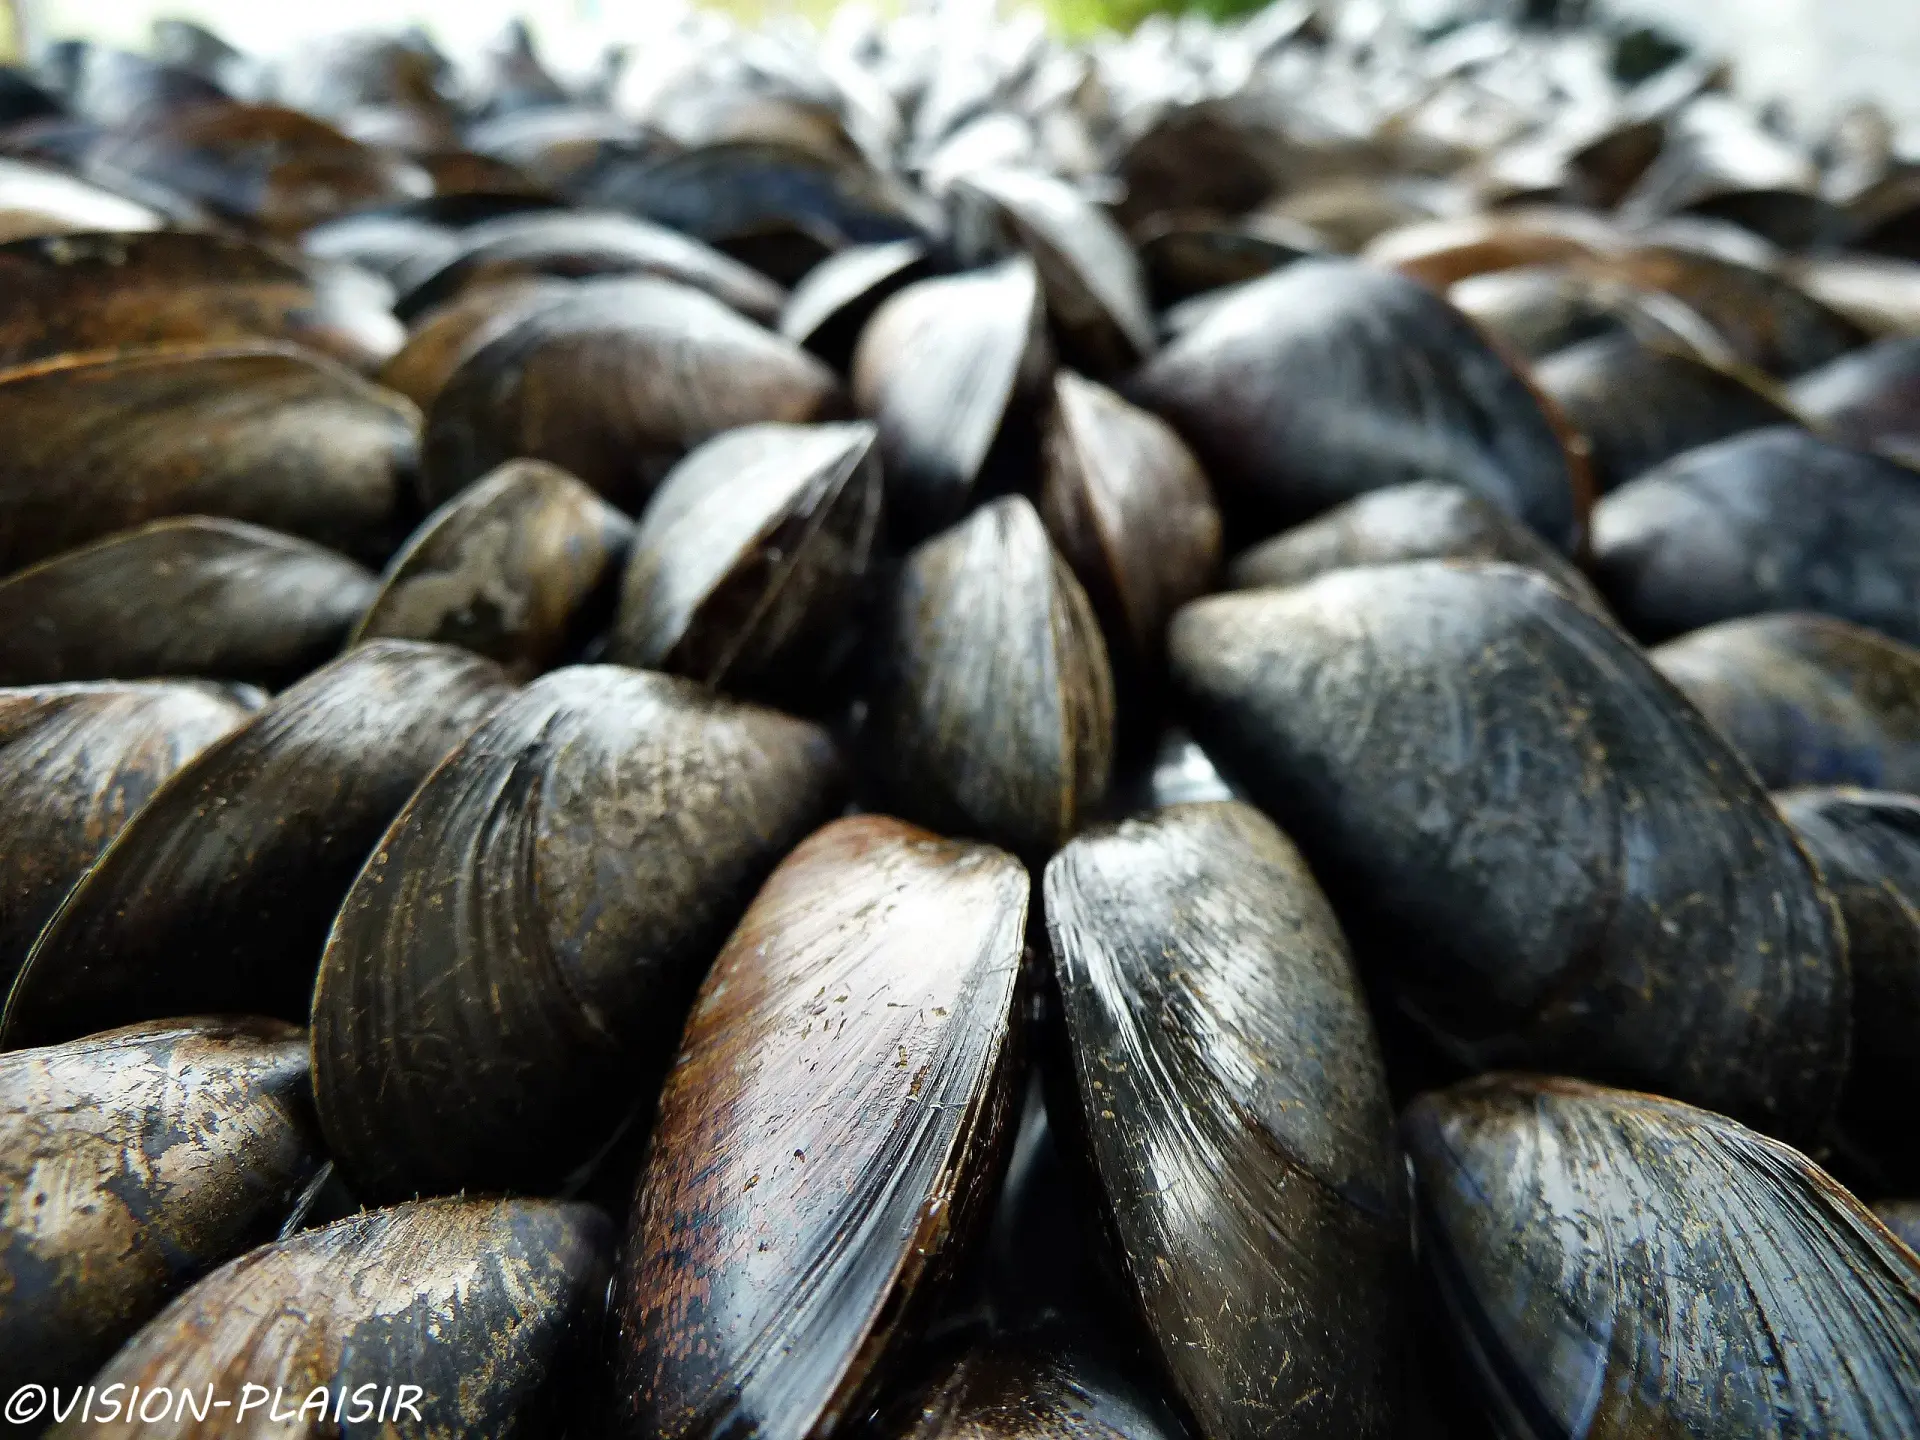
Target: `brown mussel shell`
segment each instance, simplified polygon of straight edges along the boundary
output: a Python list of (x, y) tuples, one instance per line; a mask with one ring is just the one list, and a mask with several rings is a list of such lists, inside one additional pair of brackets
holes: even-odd
[(1390, 487), (1369, 493), (1240, 553), (1228, 569), (1228, 585), (1237, 590), (1301, 584), (1332, 570), (1426, 559), (1508, 562), (1541, 572), (1592, 612), (1604, 616), (1607, 609), (1584, 575), (1563, 555), (1522, 524), (1480, 496), (1455, 485), (1428, 481)]
[(415, 324), (403, 346), (383, 365), (376, 378), (380, 384), (412, 400), (424, 412), (429, 411), (442, 388), (466, 360), (543, 308), (573, 293), (571, 282), (544, 277), (524, 277), (472, 289), (423, 315)]
[(1756, 385), (1755, 380), (1683, 352), (1669, 343), (1647, 343), (1629, 332), (1602, 336), (1561, 350), (1535, 366), (1534, 377), (1570, 425), (1585, 439), (1595, 488), (1603, 495), (1675, 455), (1746, 431), (1798, 422), (1779, 398)]
[(1604, 219), (1582, 210), (1543, 207), (1510, 209), (1419, 223), (1378, 236), (1361, 257), (1369, 264), (1396, 270), (1444, 294), (1455, 283), (1470, 277), (1528, 266), (1554, 265), (1609, 254), (1621, 245), (1621, 234)]
[(161, 784), (208, 746), (246, 721), (248, 707), (211, 686), (187, 683), (69, 684), (0, 691), (0, 792), (8, 797), (5, 846), (0, 846), (0, 992), (9, 987), (37, 935), (66, 893)]
[[(590, 1355), (604, 1312), (613, 1236), (606, 1215), (591, 1206), (538, 1199), (433, 1199), (364, 1213), (255, 1249), (203, 1279), (146, 1326), (99, 1374), (96, 1385), (152, 1396), (164, 1389), (197, 1420), (206, 1401), (278, 1394), (281, 1431), (307, 1437), (380, 1433), (443, 1440), (480, 1435), (499, 1440), (552, 1435), (574, 1368)], [(53, 1437), (154, 1435), (153, 1426), (103, 1424), (97, 1402), (93, 1426), (56, 1427)], [(236, 1411), (213, 1410), (214, 1430), (169, 1426), (159, 1434), (243, 1434)], [(285, 1416), (305, 1407), (295, 1430)], [(271, 1415), (262, 1399), (252, 1416)]]
[(1790, 392), (1794, 405), (1809, 421), (1844, 443), (1880, 451), (1920, 470), (1920, 334), (1886, 339), (1838, 360), (1797, 380)]
[(9, 1048), (66, 1039), (114, 1025), (174, 1014), (237, 1012), (306, 1019), (321, 947), (342, 897), (383, 829), (424, 777), (505, 693), (505, 678), (495, 665), (451, 648), (387, 641), (356, 648), (278, 697), (246, 724), (178, 771), (121, 832), (48, 923), (8, 999), (0, 1040)]
[(1125, 1274), (1174, 1386), (1205, 1435), (1225, 1440), (1299, 1436), (1396, 1434), (1406, 1234), (1390, 1103), (1378, 1047), (1339, 924), (1293, 845), (1255, 809), (1232, 802), (1175, 807), (1073, 840), (1046, 867), (1046, 913), (1081, 1125)]
[(905, 539), (918, 539), (960, 518), (982, 492), (1018, 487), (1021, 431), (1052, 368), (1038, 273), (1030, 260), (1016, 257), (985, 271), (919, 281), (889, 298), (865, 327), (853, 357), (852, 384), (856, 408), (878, 424), (890, 527)]
[(1179, 435), (1157, 417), (1126, 402), (1109, 389), (1064, 370), (1055, 374), (1051, 408), (1043, 425), (1040, 511), (1053, 541), (1087, 591), (1117, 665), (1124, 655), (1135, 670), (1147, 675), (1158, 669), (1166, 625), (1175, 609), (1211, 589), (1220, 564), (1221, 522), (1206, 478)]
[(1652, 662), (1720, 732), (1770, 790), (1809, 785), (1845, 785), (1920, 792), (1920, 651), (1879, 633), (1830, 616), (1791, 612), (1748, 617), (1708, 626), (1652, 650)]
[(304, 1031), (280, 1022), (242, 1018), (179, 1020), (119, 1030), (60, 1045), (0, 1055), (0, 1380), (10, 1395), (19, 1385), (66, 1386), (82, 1382), (175, 1293), (216, 1265), (275, 1234), (323, 1163), (318, 1130), (312, 1114)]
[(649, 1102), (703, 968), (777, 858), (834, 810), (840, 766), (824, 733), (796, 719), (714, 698), (682, 680), (607, 665), (555, 670), (499, 707), (420, 789), (379, 842), (336, 920), (313, 993), (314, 1088), (330, 1146), (355, 1192), (374, 1199), (471, 1189), (553, 1190), (607, 1142), (635, 1105)]
[(394, 310), (405, 322), (470, 290), (510, 279), (541, 276), (576, 279), (600, 275), (643, 274), (673, 281), (705, 292), (759, 323), (772, 324), (786, 297), (782, 289), (739, 262), (687, 236), (630, 216), (569, 211), (510, 215), (469, 227), (459, 233), (455, 250), (424, 274), (408, 277)]
[(145, 234), (97, 233), (16, 241), (0, 247), (0, 364), (15, 366), (78, 352), (148, 345), (264, 339), (297, 342), (366, 372), (377, 368), (398, 344), (396, 323), (383, 312), (373, 315), (321, 286), (305, 271), (249, 241), (203, 233), (166, 231)]
[(914, 239), (850, 248), (829, 257), (797, 283), (782, 310), (777, 328), (783, 336), (810, 351), (841, 373), (849, 369), (859, 336), (880, 305), (902, 288), (927, 277), (933, 268), (927, 245)]
[(980, 1233), (1005, 1168), (1024, 1002), (1019, 981), (1030, 882), (1018, 861), (989, 847), (952, 842), (879, 815), (839, 820), (806, 841), (769, 879), (705, 980), (662, 1097), (648, 1164), (637, 1195), (617, 1290), (619, 1387), (628, 1431), (664, 1440), (751, 1433), (773, 1440), (822, 1435), (852, 1416), (914, 1338), (952, 1270)]
[(1038, 170), (994, 167), (967, 171), (954, 185), (953, 196), (960, 214), (958, 242), (966, 254), (989, 255), (1017, 248), (1030, 255), (1037, 269), (1047, 309), (1064, 359), (1095, 375), (1111, 375), (1130, 368), (1155, 348), (1155, 328), (1140, 260), (1118, 226), (1066, 181)]
[(228, 679), (274, 688), (290, 683), (333, 657), (379, 587), (373, 575), (358, 564), (316, 545), (239, 521), (177, 515), (112, 535), (0, 579), (0, 614), (32, 618), (26, 623), (0, 629), (0, 685), (187, 675)]
[(606, 654), (614, 662), (685, 675), (710, 687), (743, 693), (792, 694), (795, 686), (816, 684), (861, 591), (881, 525), (882, 484), (873, 424), (856, 422), (820, 426), (753, 425), (726, 432), (696, 448), (663, 480), (638, 525)]
[(1849, 1015), (1843, 933), (1801, 850), (1741, 760), (1622, 634), (1539, 575), (1515, 566), (1426, 561), (1334, 572), (1296, 588), (1242, 592), (1194, 602), (1173, 621), (1171, 664), (1199, 738), (1300, 845), (1333, 898), (1371, 981), (1453, 1064), (1470, 1071), (1536, 1063), (1697, 1099), (1788, 1136), (1816, 1136), (1832, 1112), (1845, 1066)]
[(1094, 1360), (1056, 1337), (1019, 1335), (986, 1337), (941, 1359), (918, 1390), (887, 1408), (872, 1433), (887, 1440), (1175, 1440), (1183, 1433), (1155, 1402), (1113, 1366)]
[(1864, 1206), (1803, 1155), (1723, 1117), (1660, 1098), (1557, 1079), (1491, 1076), (1416, 1101), (1402, 1125), (1416, 1180), (1422, 1250), (1495, 1433), (1614, 1440), (1659, 1435), (1738, 1440), (1759, 1436), (1852, 1436), (1891, 1440), (1920, 1428), (1920, 1263)]
[(1306, 260), (1244, 287), (1147, 363), (1129, 385), (1129, 397), (1166, 417), (1191, 445), (1226, 502), (1266, 527), (1298, 523), (1366, 491), (1420, 479), (1449, 480), (1481, 494), (1564, 550), (1572, 550), (1581, 533), (1573, 468), (1546, 413), (1530, 390), (1460, 314), (1416, 281), (1342, 260)]
[(382, 563), (412, 521), (419, 418), (411, 405), (320, 359), (285, 347), (254, 345), (167, 348), (122, 355), (84, 355), (0, 374), (0, 431), (9, 459), (0, 476), (0, 574), (144, 522), (169, 515), (198, 514), (241, 520), (317, 542), (362, 562)]
[(1105, 793), (1113, 756), (1114, 695), (1106, 648), (1085, 593), (1051, 543), (1035, 510), (1023, 497), (1008, 497), (983, 507), (959, 525), (926, 542), (907, 557), (892, 597), (870, 712), (868, 740), (882, 791), (897, 812), (949, 832), (987, 839), (1027, 856), (1042, 857), (1063, 843)]
[(1750, 432), (1682, 454), (1606, 496), (1593, 513), (1593, 574), (1624, 624), (1643, 639), (1662, 639), (1726, 619), (1768, 611), (1809, 611), (1829, 614), (1877, 629), (1909, 644), (1920, 643), (1920, 473), (1867, 452), (1845, 448), (1798, 429), (1780, 427)]
[(1726, 343), (1707, 323), (1667, 294), (1638, 290), (1585, 268), (1542, 266), (1502, 270), (1463, 279), (1446, 291), (1448, 299), (1507, 353), (1535, 362), (1576, 344), (1625, 331), (1680, 345), (1682, 349), (1726, 358)]
[(1920, 1049), (1912, 1041), (1920, 1031), (1920, 797), (1883, 791), (1809, 788), (1788, 790), (1776, 797), (1781, 811), (1814, 861), (1845, 918), (1854, 988), (1854, 1024), (1850, 1074), (1842, 1098), (1840, 1121), (1847, 1149), (1859, 1152), (1885, 1188), (1907, 1193), (1920, 1186), (1920, 1156), (1912, 1142), (1912, 1105), (1920, 1095)]
[(567, 473), (540, 460), (513, 460), (452, 498), (426, 519), (391, 563), (353, 633), (354, 644), (381, 638), (454, 644), (499, 662), (518, 683), (550, 668), (593, 631), (607, 613), (633, 531), (632, 522)]
[(825, 418), (841, 404), (837, 381), (821, 362), (700, 291), (651, 276), (584, 279), (564, 301), (542, 307), (468, 357), (446, 382), (429, 410), (423, 474), (428, 498), (438, 504), (506, 460), (524, 455), (558, 464), (630, 514), (639, 509), (667, 469), (696, 444), (723, 430), (761, 421), (802, 422)]

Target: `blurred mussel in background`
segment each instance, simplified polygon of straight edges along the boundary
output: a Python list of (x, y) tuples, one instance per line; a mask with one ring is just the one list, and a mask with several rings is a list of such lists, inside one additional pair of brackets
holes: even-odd
[[(1294, 0), (1071, 39), (1035, 13), (948, 1), (752, 23), (696, 8), (517, 24), (471, 55), (415, 30), (345, 32), (262, 55), (174, 19), (143, 49), (58, 39), (0, 79), (0, 1383), (167, 1393), (167, 1415), (43, 1414), (25, 1428), (72, 1436), (229, 1435), (182, 1398), (279, 1387), (309, 1434), (605, 1440), (1201, 1440), (1912, 1437), (1920, 1418), (1920, 488), (1920, 138), (1866, 104), (1826, 124), (1753, 98), (1727, 66), (1599, 5), (1463, 5), (1442, 25), (1389, 5)], [(405, 1381), (413, 1409), (354, 1417), (352, 1395)]]

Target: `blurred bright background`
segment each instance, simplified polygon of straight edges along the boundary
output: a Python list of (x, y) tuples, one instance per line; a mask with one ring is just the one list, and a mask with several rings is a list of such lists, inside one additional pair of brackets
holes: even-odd
[[(1804, 122), (1819, 124), (1856, 99), (1876, 99), (1900, 120), (1920, 125), (1920, 0), (1592, 0), (1614, 14), (1645, 18), (1694, 43), (1733, 59), (1740, 90), (1758, 100), (1779, 98)], [(165, 15), (200, 20), (244, 49), (271, 53), (307, 34), (422, 23), (451, 51), (478, 48), (497, 35), (510, 19), (523, 15), (556, 61), (582, 63), (608, 41), (640, 42), (683, 11), (692, 0), (329, 0), (316, 4), (273, 0), (14, 0), (32, 43), (79, 34), (140, 48), (153, 18)], [(1157, 10), (1195, 9), (1220, 14), (1257, 7), (1258, 0), (1037, 0), (1056, 28), (1081, 33), (1104, 26), (1124, 27)], [(1465, 13), (1524, 13), (1527, 0), (1329, 0), (1328, 5), (1393, 3), (1423, 26)], [(783, 16), (819, 21), (833, 9), (834, 0), (720, 0), (720, 7), (751, 21)], [(964, 4), (992, 5), (992, 0), (956, 0)]]

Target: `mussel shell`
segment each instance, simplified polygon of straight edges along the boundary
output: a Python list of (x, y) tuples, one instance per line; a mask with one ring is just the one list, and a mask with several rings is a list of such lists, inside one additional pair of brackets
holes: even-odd
[(1843, 933), (1793, 836), (1741, 761), (1623, 635), (1540, 576), (1515, 566), (1428, 561), (1334, 572), (1299, 587), (1238, 593), (1195, 602), (1174, 619), (1169, 651), (1196, 733), (1300, 845), (1333, 898), (1363, 963), (1395, 1006), (1455, 1064), (1471, 1071), (1532, 1063), (1694, 1098), (1788, 1136), (1815, 1136), (1833, 1109), (1845, 1063), (1849, 1009)]
[(425, 413), (453, 374), (474, 354), (510, 331), (539, 310), (571, 295), (574, 287), (566, 280), (528, 277), (473, 289), (420, 317), (402, 347), (383, 365), (376, 378), (380, 384), (412, 400)]
[(343, 214), (421, 197), (432, 192), (432, 178), (414, 162), (355, 142), (318, 119), (279, 105), (200, 105), (153, 123), (108, 134), (89, 158), (106, 173), (137, 176), (202, 204), (212, 213), (285, 238)]
[(280, 339), (311, 347), (366, 372), (378, 368), (398, 342), (390, 338), (391, 316), (368, 316), (322, 291), (306, 272), (247, 240), (185, 231), (161, 231), (147, 234), (97, 233), (18, 240), (0, 246), (0, 364), (13, 366), (88, 350), (170, 343)]
[(850, 245), (928, 238), (926, 219), (914, 196), (895, 180), (851, 159), (827, 157), (778, 141), (745, 140), (709, 145), (639, 164), (610, 167), (573, 188), (582, 203), (632, 213), (682, 232), (746, 261), (781, 283), (793, 283), (827, 255)]
[(1252, 210), (1272, 194), (1279, 179), (1275, 136), (1263, 134), (1225, 101), (1170, 106), (1128, 143), (1114, 164), (1123, 194), (1117, 213), (1130, 230), (1163, 213), (1202, 211), (1239, 215)]
[(1381, 235), (1369, 245), (1363, 257), (1369, 264), (1394, 269), (1444, 294), (1455, 283), (1470, 277), (1522, 267), (1552, 265), (1609, 254), (1621, 245), (1620, 233), (1603, 219), (1583, 210), (1541, 207), (1509, 209), (1419, 223)]
[(880, 244), (850, 247), (835, 254), (810, 271), (792, 290), (779, 318), (779, 332), (843, 373), (850, 367), (857, 339), (879, 306), (904, 286), (927, 277), (934, 267), (927, 245), (913, 239)]
[(815, 683), (860, 593), (879, 532), (883, 491), (874, 426), (866, 421), (824, 426), (753, 425), (726, 432), (698, 447), (667, 475), (641, 518), (621, 586), (620, 606), (608, 639), (608, 660), (685, 675), (709, 686), (744, 693), (790, 693), (795, 683)]
[(1894, 1236), (1916, 1253), (1920, 1253), (1920, 1201), (1883, 1201), (1872, 1206), (1875, 1215)]
[[(339, 1403), (342, 1426), (305, 1419), (296, 1434), (370, 1434), (384, 1398), (390, 1418), (379, 1431), (439, 1440), (482, 1435), (499, 1439), (551, 1435), (571, 1377), (591, 1351), (604, 1311), (613, 1235), (606, 1215), (591, 1206), (530, 1199), (433, 1199), (359, 1214), (256, 1249), (201, 1280), (145, 1327), (98, 1375), (100, 1392), (115, 1386), (124, 1406), (130, 1392), (206, 1395), (238, 1401), (245, 1387), (280, 1395), (283, 1417), (319, 1392)], [(397, 1396), (401, 1383), (411, 1386), (412, 1415), (398, 1419)], [(96, 1432), (76, 1425), (51, 1432), (62, 1437)], [(226, 1412), (214, 1411), (221, 1433), (232, 1434)], [(108, 1396), (95, 1403), (97, 1426)]]
[(1788, 249), (1815, 249), (1836, 239), (1846, 227), (1844, 214), (1817, 193), (1818, 174), (1811, 160), (1765, 130), (1722, 97), (1706, 97), (1675, 118), (1661, 152), (1621, 202), (1620, 213), (1633, 224), (1681, 214), (1735, 223)]
[(1140, 260), (1117, 225), (1065, 181), (1037, 170), (996, 167), (970, 171), (954, 184), (953, 198), (963, 217), (955, 240), (964, 253), (981, 259), (1017, 246), (1032, 257), (1063, 357), (1091, 373), (1107, 376), (1129, 368), (1155, 348), (1155, 331)]
[(312, 1112), (305, 1033), (292, 1025), (246, 1018), (179, 1020), (120, 1030), (65, 1044), (0, 1056), (0, 1385), (64, 1386), (82, 1382), (175, 1293), (207, 1270), (274, 1234), (324, 1160)]
[(920, 538), (961, 517), (980, 492), (1014, 488), (1018, 480), (1017, 433), (1052, 368), (1038, 273), (1031, 261), (1018, 257), (984, 271), (921, 281), (899, 292), (881, 306), (863, 332), (853, 357), (852, 384), (856, 406), (878, 424), (890, 527), (905, 538)]
[(1055, 1335), (986, 1337), (941, 1359), (916, 1391), (887, 1407), (872, 1433), (887, 1440), (1176, 1440), (1183, 1432), (1153, 1397), (1115, 1367), (1095, 1361)]
[(1776, 613), (1731, 620), (1700, 629), (1651, 651), (1651, 660), (1732, 745), (1762, 782), (1773, 790), (1803, 785), (1846, 785), (1920, 792), (1920, 650), (1838, 618), (1806, 613)]
[(1920, 1262), (1856, 1200), (1803, 1155), (1719, 1116), (1663, 1099), (1561, 1080), (1494, 1076), (1416, 1102), (1402, 1125), (1417, 1181), (1422, 1246), (1496, 1433), (1505, 1436), (1898, 1436), (1920, 1427)]
[(15, 159), (0, 159), (0, 242), (99, 231), (137, 232), (160, 229), (164, 219), (151, 208), (90, 184), (64, 171)]
[(409, 215), (374, 212), (347, 216), (311, 228), (300, 237), (301, 251), (316, 260), (351, 263), (367, 270), (397, 287), (403, 274), (442, 263), (456, 252), (460, 244), (459, 234), (454, 228)]
[(1842, 1097), (1841, 1124), (1851, 1147), (1863, 1149), (1885, 1186), (1905, 1193), (1920, 1183), (1920, 1157), (1912, 1142), (1912, 1105), (1920, 1093), (1920, 1050), (1912, 1042), (1920, 1027), (1920, 796), (1850, 789), (1794, 789), (1777, 796), (1778, 803), (1838, 903), (1846, 925), (1854, 990), (1854, 1024), (1850, 1075)]
[(1159, 667), (1166, 625), (1175, 609), (1211, 589), (1220, 564), (1221, 524), (1206, 478), (1179, 435), (1157, 417), (1126, 402), (1109, 389), (1064, 370), (1055, 374), (1051, 408), (1044, 424), (1040, 510), (1052, 539), (1087, 591), (1113, 656), (1127, 656), (1135, 669), (1148, 674)]
[(1571, 426), (1585, 438), (1594, 484), (1603, 495), (1677, 454), (1750, 430), (1796, 422), (1796, 417), (1774, 396), (1757, 387), (1753, 380), (1680, 352), (1675, 346), (1645, 343), (1631, 334), (1619, 333), (1592, 339), (1563, 349), (1535, 366), (1534, 377)]
[(514, 278), (543, 275), (570, 279), (619, 274), (648, 274), (704, 291), (756, 321), (770, 325), (779, 314), (786, 293), (746, 266), (685, 235), (630, 216), (569, 211), (511, 215), (470, 227), (460, 233), (456, 249), (438, 264), (408, 277), (395, 310), (402, 320), (410, 320), (468, 290)]
[(240, 520), (314, 541), (361, 561), (383, 562), (411, 521), (419, 420), (413, 406), (315, 357), (284, 347), (257, 344), (167, 348), (122, 355), (86, 355), (0, 374), (0, 437), (9, 459), (0, 476), (0, 574), (155, 518), (193, 513)]
[(1492, 272), (1463, 279), (1446, 291), (1448, 299), (1508, 353), (1536, 361), (1579, 343), (1626, 330), (1638, 334), (1697, 342), (1687, 348), (1718, 354), (1726, 348), (1718, 335), (1671, 296), (1645, 293), (1582, 269), (1564, 266), (1532, 266)]
[(1836, 254), (1802, 257), (1789, 268), (1792, 279), (1801, 289), (1874, 335), (1895, 336), (1920, 332), (1920, 263), (1849, 252)]
[(610, 608), (616, 580), (633, 532), (632, 522), (567, 473), (540, 460), (511, 461), (448, 501), (426, 519), (389, 566), (352, 635), (355, 643), (381, 638), (428, 641), (459, 646), (497, 661), (519, 682), (552, 667), (593, 630)]
[(838, 820), (804, 843), (769, 879), (703, 984), (663, 1096), (617, 1282), (617, 1373), (629, 1431), (665, 1440), (744, 1433), (785, 1440), (824, 1433), (858, 1412), (872, 1384), (885, 1379), (985, 1220), (1004, 1168), (1019, 1055), (1020, 960), (1030, 884), (1017, 861), (988, 847), (950, 842), (882, 816)]
[(168, 777), (247, 718), (249, 707), (209, 686), (185, 683), (126, 683), (0, 690), (0, 791), (9, 797), (5, 845), (0, 847), (0, 991), (8, 988), (38, 933), (73, 884)]
[(0, 579), (0, 613), (32, 618), (30, 623), (0, 629), (0, 684), (13, 685), (174, 675), (232, 679), (275, 688), (292, 682), (332, 657), (379, 588), (373, 575), (345, 557), (304, 541), (237, 521), (177, 515), (107, 537)]
[(607, 665), (553, 671), (504, 704), (438, 769), (394, 820), (340, 909), (313, 992), (314, 1088), (331, 1149), (356, 1193), (375, 1198), (471, 1189), (552, 1190), (607, 1142), (630, 1110), (649, 1101), (703, 968), (777, 858), (833, 810), (840, 766), (823, 731), (784, 716), (714, 698), (681, 680)]
[(1621, 618), (1637, 635), (1658, 640), (1722, 620), (1768, 611), (1814, 611), (1849, 619), (1910, 643), (1920, 643), (1920, 474), (1877, 456), (1828, 442), (1797, 428), (1757, 430), (1685, 453), (1605, 497), (1593, 515), (1593, 562), (1596, 579)]
[(991, 503), (907, 556), (891, 604), (869, 719), (871, 760), (884, 794), (896, 812), (951, 833), (979, 836), (1027, 856), (1042, 857), (1064, 842), (1106, 790), (1113, 754), (1114, 694), (1106, 649), (1085, 593), (1051, 543), (1036, 512), (1025, 498), (1010, 497)]
[(1255, 809), (1234, 801), (1172, 808), (1073, 840), (1046, 868), (1047, 921), (1082, 1127), (1123, 1268), (1175, 1388), (1207, 1437), (1396, 1435), (1406, 1228), (1383, 1066), (1344, 938), (1330, 908), (1293, 845)]
[(112, 1025), (176, 1014), (236, 1012), (306, 1019), (322, 944), (343, 895), (381, 832), (427, 773), (469, 732), (507, 688), (497, 666), (451, 648), (386, 641), (357, 648), (275, 699), (246, 724), (177, 772), (121, 832), (48, 923), (9, 997), (0, 1038), (8, 1048), (67, 1039)]
[(1345, 261), (1315, 259), (1246, 286), (1149, 361), (1129, 385), (1129, 397), (1166, 417), (1189, 442), (1226, 501), (1267, 526), (1300, 522), (1368, 490), (1420, 479), (1448, 480), (1480, 493), (1563, 549), (1572, 549), (1582, 531), (1571, 464), (1542, 405), (1460, 314), (1415, 281)]
[(1535, 533), (1480, 496), (1453, 484), (1424, 481), (1373, 491), (1240, 553), (1228, 569), (1229, 587), (1247, 589), (1300, 584), (1336, 569), (1428, 559), (1495, 561), (1523, 565), (1547, 576), (1586, 608), (1603, 617), (1607, 609), (1582, 572)]
[(1920, 470), (1920, 334), (1887, 339), (1802, 377), (1789, 392), (1796, 409), (1843, 443), (1879, 450)]
[(424, 477), (427, 496), (437, 504), (506, 460), (524, 455), (557, 463), (630, 514), (638, 510), (664, 473), (694, 445), (723, 430), (760, 421), (802, 422), (826, 417), (840, 406), (838, 383), (821, 362), (702, 292), (651, 276), (585, 279), (561, 302), (542, 306), (462, 362), (432, 402), (426, 431)]
[(1728, 345), (1741, 363), (1776, 377), (1791, 378), (1828, 363), (1868, 342), (1869, 336), (1861, 327), (1811, 296), (1773, 269), (1675, 245), (1646, 244), (1612, 256), (1596, 267), (1602, 276), (1640, 291), (1657, 291), (1674, 297), (1707, 322)]
[(1163, 307), (1222, 287), (1256, 280), (1300, 259), (1325, 252), (1326, 242), (1308, 227), (1262, 217), (1249, 217), (1236, 221), (1178, 215), (1161, 217), (1141, 230), (1138, 249), (1155, 304)]

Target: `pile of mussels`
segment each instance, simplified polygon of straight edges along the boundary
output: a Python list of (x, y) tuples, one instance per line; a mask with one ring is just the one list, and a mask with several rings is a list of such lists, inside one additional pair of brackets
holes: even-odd
[(1288, 0), (1233, 26), (1165, 22), (1075, 49), (1031, 23), (843, 14), (820, 36), (694, 17), (585, 77), (557, 78), (520, 31), (465, 71), (417, 37), (349, 36), (269, 64), (182, 23), (158, 26), (150, 56), (66, 43), (0, 92), (0, 1394), (47, 1386), (54, 1404), (8, 1412), (58, 1436), (1095, 1437), (1914, 1437), (1920, 1426), (1920, 601), (1920, 172), (1869, 109), (1811, 141), (1730, 99), (1725, 71), (1687, 56), (1629, 83), (1604, 36), (1472, 25), (1436, 39)]

